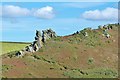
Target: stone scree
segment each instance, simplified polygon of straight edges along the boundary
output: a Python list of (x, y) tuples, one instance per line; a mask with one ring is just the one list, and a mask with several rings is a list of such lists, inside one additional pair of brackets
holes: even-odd
[(37, 30), (36, 31), (35, 41), (34, 41), (28, 46), (27, 46), (23, 49), (19, 51), (18, 52), (17, 54), (16, 52), (16, 56), (22, 56), (26, 53), (33, 53), (37, 51), (41, 48), (43, 47), (43, 45), (46, 41), (47, 40), (58, 36), (56, 34), (52, 29), (48, 29), (46, 30), (42, 30), (42, 34), (41, 36), (41, 32)]

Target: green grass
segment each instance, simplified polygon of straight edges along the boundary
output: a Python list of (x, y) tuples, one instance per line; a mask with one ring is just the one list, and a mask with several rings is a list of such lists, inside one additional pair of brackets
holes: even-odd
[(71, 78), (117, 78), (118, 76), (118, 75), (117, 71), (116, 71), (112, 69), (106, 68), (93, 68), (95, 69), (82, 70), (84, 71), (79, 70), (75, 69), (77, 70), (69, 70), (64, 72), (63, 75), (68, 77)]
[(1, 51), (0, 55), (14, 51), (20, 50), (24, 48), (26, 46), (30, 44), (31, 43), (27, 43), (17, 42), (0, 42), (0, 45), (2, 45), (2, 53)]
[(12, 69), (12, 66), (8, 65), (2, 65), (2, 71), (9, 71), (7, 70)]

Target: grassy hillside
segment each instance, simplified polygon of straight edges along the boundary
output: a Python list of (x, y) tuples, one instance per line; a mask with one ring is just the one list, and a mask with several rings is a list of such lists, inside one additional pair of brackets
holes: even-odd
[[(2, 69), (3, 73), (3, 77), (12, 78), (10, 77), (19, 78), (114, 78), (118, 77), (118, 32), (118, 26), (120, 27), (119, 25), (113, 25), (114, 27), (113, 29), (108, 31), (108, 32), (111, 36), (110, 38), (106, 38), (106, 37), (102, 35), (103, 31), (104, 30), (98, 29), (94, 30), (86, 29), (82, 30), (79, 34), (74, 34), (67, 36), (62, 36), (54, 38), (49, 40), (45, 43), (43, 48), (41, 48), (38, 52), (26, 54), (26, 55), (20, 58), (16, 57), (9, 57), (9, 55), (3, 55), (3, 67)], [(81, 33), (88, 32), (88, 36), (86, 37)]]
[(14, 51), (23, 49), (25, 46), (29, 45), (29, 43), (16, 42), (0, 42), (0, 45), (2, 45), (2, 53), (0, 53), (0, 55)]

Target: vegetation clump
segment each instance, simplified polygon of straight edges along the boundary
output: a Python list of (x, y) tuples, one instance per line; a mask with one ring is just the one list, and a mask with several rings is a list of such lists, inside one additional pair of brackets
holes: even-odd
[(2, 71), (4, 72), (5, 70), (5, 72), (9, 70), (10, 69), (12, 69), (12, 66), (8, 65), (2, 65)]
[(88, 64), (93, 64), (94, 60), (93, 58), (89, 58), (88, 60)]

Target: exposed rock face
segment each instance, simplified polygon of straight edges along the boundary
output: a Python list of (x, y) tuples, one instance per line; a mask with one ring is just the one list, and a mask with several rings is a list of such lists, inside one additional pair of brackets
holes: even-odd
[(43, 32), (42, 37), (42, 41), (45, 42), (46, 42), (47, 39), (50, 39), (54, 37), (57, 37), (56, 33), (51, 29), (49, 29), (41, 31)]
[(37, 31), (36, 29), (36, 33), (35, 40), (38, 47), (39, 48), (41, 48), (43, 45), (42, 41), (42, 37), (40, 31)]
[(54, 37), (57, 37), (56, 33), (51, 29), (46, 29), (48, 30), (44, 30), (43, 29), (42, 34), (41, 36), (41, 32), (37, 30), (36, 31), (35, 41), (34, 41), (28, 46), (27, 46), (22, 50), (15, 54), (18, 56), (23, 56), (23, 53), (28, 53), (29, 52), (33, 53), (37, 51), (41, 48), (42, 48), (44, 43), (45, 43), (47, 39), (50, 39)]

